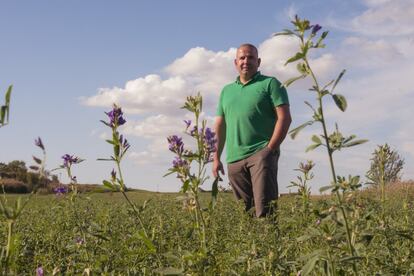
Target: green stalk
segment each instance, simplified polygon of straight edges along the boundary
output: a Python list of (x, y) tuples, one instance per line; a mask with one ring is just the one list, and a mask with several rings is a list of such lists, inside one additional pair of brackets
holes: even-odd
[(7, 221), (8, 227), (8, 234), (6, 250), (5, 271), (4, 269), (6, 276), (8, 273), (8, 269), (10, 253), (12, 245), (12, 242), (13, 228), (15, 221), (13, 220), (9, 220)]
[[(116, 160), (117, 167), (120, 178), (121, 184), (121, 192), (124, 197), (128, 203), (132, 208), (141, 227), (146, 238), (151, 240), (152, 242), (152, 239), (150, 239), (148, 233), (141, 217), (134, 203), (130, 200), (125, 191), (125, 186), (120, 165), (120, 160)], [(155, 254), (156, 257), (160, 265), (161, 264), (162, 264), (161, 260), (158, 255), (159, 254)]]
[[(320, 111), (322, 127), (323, 127), (324, 138), (329, 158), (330, 165), (333, 182), (337, 186), (337, 180), (336, 175), (333, 158), (332, 154), (333, 154), (332, 150), (329, 144), (328, 134), (327, 131), (326, 124), (323, 112), (323, 107), (322, 96), (318, 82), (312, 70), (306, 57), (306, 55), (303, 59), (309, 69), (312, 78), (315, 84), (318, 95), (318, 100)], [(336, 195), (344, 221), (347, 235), (347, 241), (350, 254), (355, 258), (355, 250), (352, 244), (351, 233), (349, 226), (348, 219), (346, 215), (345, 209), (343, 205), (342, 198), (337, 188), (336, 191)], [(358, 272), (356, 265), (355, 260), (351, 263), (353, 263), (353, 271), (357, 276)], [(302, 42), (303, 45), (303, 39)]]

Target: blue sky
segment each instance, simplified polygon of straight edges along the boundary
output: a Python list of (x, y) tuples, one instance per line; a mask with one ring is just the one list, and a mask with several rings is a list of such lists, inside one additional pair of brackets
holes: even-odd
[[(108, 176), (112, 166), (95, 159), (110, 156), (111, 150), (104, 140), (109, 132), (99, 121), (114, 100), (124, 107), (128, 123), (123, 129), (133, 146), (123, 165), (128, 186), (150, 190), (177, 191), (180, 185), (174, 177), (162, 178), (173, 157), (167, 150), (165, 136), (182, 131), (182, 121), (186, 115), (179, 108), (185, 96), (200, 91), (206, 99), (206, 118), (212, 119), (221, 87), (235, 78), (236, 72), (232, 64), (235, 48), (243, 42), (251, 42), (258, 46), (263, 62), (260, 70), (283, 81), (295, 74), (294, 66), (282, 66), (284, 60), (295, 52), (297, 45), (294, 40), (270, 38), (272, 34), (290, 26), (290, 17), (297, 14), (323, 26), (330, 31), (326, 49), (312, 56), (313, 63), (322, 80), (334, 78), (345, 67), (347, 72), (337, 91), (348, 98), (349, 110), (343, 114), (330, 103), (327, 111), (332, 129), (335, 121), (345, 133), (369, 139), (370, 143), (339, 153), (336, 158), (340, 175), (356, 174), (364, 175), (369, 166), (370, 154), (378, 144), (388, 143), (399, 151), (406, 161), (404, 179), (414, 179), (414, 152), (412, 112), (410, 106), (413, 102), (414, 45), (414, 2), (406, 0), (312, 1), (165, 1), (0, 1), (0, 8), (0, 90), (1, 96), (10, 84), (14, 84), (10, 123), (0, 131), (0, 163), (17, 159), (32, 163), (31, 156), (40, 154), (33, 142), (36, 137), (41, 136), (48, 152), (47, 167), (51, 169), (60, 165), (62, 154), (69, 153), (87, 159), (73, 170), (81, 183), (99, 183)], [(321, 150), (304, 153), (312, 134), (320, 132), (316, 126), (304, 131), (294, 142), (289, 137), (283, 145), (279, 176), (280, 190), (284, 192), (296, 173), (294, 169), (301, 160), (313, 159), (316, 163), (313, 192), (330, 182), (325, 153)], [(314, 99), (307, 89), (310, 83), (303, 81), (288, 88), (294, 122), (292, 127), (307, 120), (311, 114), (302, 101)]]

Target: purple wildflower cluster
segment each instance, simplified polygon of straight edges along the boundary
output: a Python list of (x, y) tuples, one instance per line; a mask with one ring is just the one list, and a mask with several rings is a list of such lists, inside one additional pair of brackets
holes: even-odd
[(173, 135), (166, 138), (169, 144), (169, 150), (175, 153), (180, 156), (183, 154), (184, 150), (184, 143), (182, 142), (182, 138), (177, 136), (178, 135)]
[(188, 165), (187, 161), (182, 159), (178, 156), (177, 155), (173, 161), (173, 167), (177, 169), (182, 167), (186, 167)]
[(85, 242), (85, 240), (84, 239), (80, 237), (76, 237), (75, 239), (75, 243), (79, 246), (84, 244)]
[(79, 157), (75, 157), (72, 155), (66, 154), (62, 156), (63, 162), (63, 167), (67, 168), (71, 166), (72, 164), (76, 164), (81, 162), (82, 161)]
[(311, 30), (312, 35), (315, 35), (322, 27), (318, 24), (310, 26), (312, 27), (312, 32)]
[(216, 136), (214, 132), (209, 128), (207, 127), (205, 131), (205, 144), (206, 142), (208, 152), (215, 152), (216, 150), (216, 143), (217, 141), (215, 137)]
[(184, 122), (186, 125), (186, 129), (188, 129), (189, 128), (191, 124), (191, 120), (184, 120)]
[(43, 150), (45, 150), (44, 144), (43, 143), (40, 137), (39, 136), (36, 140), (35, 138), (35, 145), (42, 149)]
[(36, 276), (43, 276), (44, 275), (44, 271), (42, 267), (40, 265), (36, 270)]
[(214, 132), (211, 129), (207, 127), (204, 133), (204, 144), (205, 156), (204, 158), (205, 162), (211, 162), (213, 158), (212, 157), (212, 153), (216, 151), (216, 143), (217, 141), (215, 137), (216, 136)]
[(57, 195), (62, 195), (67, 193), (68, 191), (68, 189), (66, 187), (62, 186), (54, 188), (54, 193)]
[(120, 126), (126, 123), (126, 120), (122, 117), (123, 115), (121, 108), (115, 105), (114, 105), (112, 110), (109, 112), (105, 112), (105, 114), (109, 117), (110, 121), (111, 122), (107, 123), (108, 126), (113, 127)]
[(115, 169), (112, 169), (111, 174), (111, 178), (114, 182), (116, 179), (116, 173)]

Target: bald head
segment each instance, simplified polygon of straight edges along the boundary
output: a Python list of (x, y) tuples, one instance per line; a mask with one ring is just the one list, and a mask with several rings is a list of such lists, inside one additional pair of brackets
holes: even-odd
[(242, 48), (248, 48), (256, 52), (257, 56), (258, 54), (258, 49), (252, 44), (248, 43), (245, 43), (241, 44), (238, 48), (238, 50)]

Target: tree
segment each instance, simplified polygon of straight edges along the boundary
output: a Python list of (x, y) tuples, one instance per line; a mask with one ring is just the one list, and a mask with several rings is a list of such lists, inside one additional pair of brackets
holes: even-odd
[(402, 171), (405, 160), (400, 156), (396, 150), (392, 150), (388, 144), (384, 145), (379, 145), (376, 150), (372, 154), (371, 165), (369, 170), (366, 175), (369, 181), (368, 184), (377, 185), (385, 185), (394, 182), (400, 181), (402, 176)]
[(26, 179), (26, 177), (27, 169), (24, 161), (16, 160), (12, 161), (7, 164), (7, 174), (9, 178), (18, 179), (16, 180), (25, 181)]

